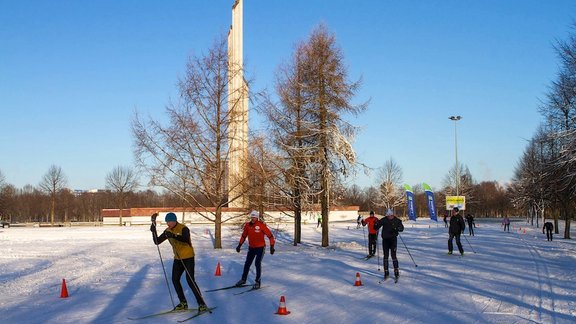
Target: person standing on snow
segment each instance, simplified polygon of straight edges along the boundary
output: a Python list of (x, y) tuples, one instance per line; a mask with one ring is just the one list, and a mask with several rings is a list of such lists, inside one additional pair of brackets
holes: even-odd
[(502, 225), (504, 226), (504, 231), (508, 231), (509, 233), (510, 229), (510, 220), (506, 215), (502, 221)]
[(455, 238), (458, 249), (461, 255), (464, 255), (464, 251), (460, 239), (460, 234), (464, 231), (465, 227), (464, 218), (459, 214), (459, 210), (458, 206), (453, 208), (453, 213), (450, 220), (449, 230), (448, 249), (448, 254), (453, 254), (453, 239)]
[(201, 312), (208, 310), (199, 288), (194, 278), (195, 258), (195, 253), (191, 241), (190, 232), (189, 228), (177, 221), (176, 213), (168, 212), (165, 218), (168, 228), (162, 234), (158, 236), (156, 230), (155, 218), (157, 213), (153, 215), (153, 222), (150, 228), (153, 235), (153, 242), (158, 245), (168, 240), (172, 247), (174, 255), (174, 260), (172, 270), (172, 281), (179, 300), (179, 304), (173, 310), (183, 310), (188, 308), (187, 301), (180, 280), (183, 273), (186, 272), (186, 280), (196, 299), (198, 306), (198, 311)]
[(553, 239), (553, 234), (554, 226), (552, 222), (549, 221), (544, 223), (542, 232), (546, 231), (547, 241), (552, 241)]
[(357, 228), (358, 230), (361, 226), (362, 216), (359, 214), (357, 218)]
[(370, 216), (367, 218), (361, 221), (362, 225), (364, 226), (368, 225), (368, 247), (369, 253), (367, 257), (368, 258), (375, 256), (376, 250), (377, 238), (378, 230), (374, 229), (374, 225), (378, 219), (375, 215), (374, 211), (370, 211)]
[(445, 226), (445, 228), (448, 228), (448, 214), (445, 210), (443, 217), (443, 219)]
[(242, 245), (247, 238), (250, 246), (249, 247), (245, 262), (241, 279), (236, 284), (236, 286), (241, 286), (245, 284), (247, 279), (248, 273), (252, 263), (255, 259), (256, 274), (255, 283), (253, 286), (254, 289), (259, 289), (261, 284), (261, 262), (264, 255), (264, 251), (266, 246), (264, 236), (267, 236), (270, 243), (270, 254), (273, 255), (275, 251), (274, 246), (275, 240), (271, 232), (264, 222), (259, 221), (259, 213), (255, 210), (250, 213), (250, 221), (244, 224), (242, 234), (238, 245), (235, 250), (239, 253)]
[(466, 219), (466, 220), (468, 224), (469, 232), (469, 236), (474, 236), (474, 232), (473, 228), (474, 224), (474, 218), (471, 214), (467, 214)]
[(397, 250), (397, 237), (399, 232), (403, 232), (404, 228), (401, 220), (395, 216), (391, 209), (388, 209), (385, 217), (377, 221), (374, 225), (376, 232), (382, 226), (382, 232), (381, 232), (383, 252), (384, 277), (385, 279), (389, 277), (389, 254), (392, 258), (395, 278), (399, 278), (399, 266), (396, 254)]

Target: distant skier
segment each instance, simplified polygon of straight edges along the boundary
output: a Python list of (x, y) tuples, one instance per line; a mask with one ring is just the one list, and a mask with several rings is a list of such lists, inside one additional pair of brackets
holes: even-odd
[(199, 312), (207, 311), (208, 309), (197, 284), (194, 277), (195, 260), (194, 259), (195, 253), (191, 241), (190, 232), (189, 228), (182, 224), (177, 222), (177, 216), (172, 212), (168, 212), (165, 217), (165, 221), (168, 227), (161, 235), (157, 236), (155, 220), (157, 214), (152, 215), (153, 222), (150, 228), (153, 235), (153, 241), (157, 246), (166, 240), (171, 244), (174, 254), (174, 260), (172, 270), (172, 282), (180, 302), (179, 304), (175, 306), (174, 310), (183, 310), (188, 308), (187, 301), (180, 280), (183, 273), (186, 272), (186, 280), (196, 299)]
[(448, 228), (448, 212), (445, 211), (443, 217), (444, 225), (445, 223), (445, 228)]
[(358, 230), (361, 226), (362, 216), (359, 214), (357, 218), (357, 228)]
[(389, 256), (391, 253), (395, 277), (399, 278), (399, 266), (396, 254), (397, 250), (397, 237), (404, 229), (404, 227), (401, 220), (395, 216), (391, 209), (388, 209), (385, 217), (377, 221), (374, 225), (376, 232), (382, 226), (381, 238), (382, 237), (383, 256), (384, 274), (385, 279), (389, 277)]
[(275, 251), (274, 247), (275, 241), (274, 237), (265, 223), (259, 221), (259, 213), (255, 210), (250, 213), (250, 221), (244, 224), (243, 229), (239, 243), (236, 248), (236, 250), (239, 254), (242, 244), (248, 239), (249, 247), (245, 262), (241, 279), (236, 284), (236, 286), (241, 286), (245, 284), (252, 263), (255, 259), (256, 274), (255, 283), (252, 287), (256, 289), (260, 288), (261, 282), (261, 263), (264, 255), (264, 251), (266, 246), (264, 236), (267, 236), (270, 244), (270, 254), (273, 255)]
[(547, 241), (552, 241), (553, 239), (553, 234), (554, 226), (552, 222), (549, 221), (544, 223), (542, 232), (546, 231)]
[(509, 232), (510, 230), (510, 220), (506, 215), (502, 221), (502, 225), (504, 226), (504, 231), (505, 231)]
[(459, 210), (458, 206), (453, 208), (453, 213), (450, 220), (449, 232), (448, 247), (448, 254), (453, 254), (453, 239), (455, 238), (458, 249), (461, 255), (464, 255), (464, 251), (460, 240), (460, 236), (463, 231), (465, 227), (464, 218), (459, 214)]
[(320, 214), (318, 214), (317, 221), (317, 228), (321, 226), (322, 220), (322, 215)]
[(466, 219), (466, 220), (468, 224), (469, 232), (469, 236), (474, 236), (474, 228), (473, 230), (474, 224), (474, 218), (471, 214), (467, 214)]
[(361, 221), (362, 225), (364, 226), (368, 225), (368, 247), (369, 253), (367, 257), (368, 258), (375, 256), (376, 250), (377, 238), (378, 230), (374, 228), (374, 224), (379, 219), (375, 217), (375, 215), (374, 211), (370, 211), (370, 216), (367, 218)]

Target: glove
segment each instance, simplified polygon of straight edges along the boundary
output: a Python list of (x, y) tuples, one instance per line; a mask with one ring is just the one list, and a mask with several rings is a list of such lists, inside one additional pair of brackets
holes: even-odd
[(275, 250), (274, 245), (271, 245), (270, 248), (270, 253), (272, 256), (275, 252)]
[(236, 250), (239, 254), (241, 247), (240, 243), (236, 248)]
[(164, 233), (167, 238), (175, 238), (176, 236), (175, 234), (169, 231), (165, 231)]
[(156, 228), (155, 224), (151, 224), (150, 229), (150, 231), (154, 233), (155, 231), (156, 233)]

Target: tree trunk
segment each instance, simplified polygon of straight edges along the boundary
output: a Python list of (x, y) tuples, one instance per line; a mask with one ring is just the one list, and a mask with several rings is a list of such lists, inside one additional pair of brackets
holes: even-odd
[(329, 217), (329, 192), (328, 181), (327, 176), (323, 174), (323, 190), (321, 194), (321, 202), (322, 224), (322, 247), (329, 247), (329, 229), (328, 225)]
[(565, 224), (564, 239), (571, 239), (570, 234), (571, 221), (571, 217), (568, 216), (570, 215), (566, 215)]
[(221, 206), (216, 209), (215, 221), (214, 248), (217, 249), (221, 249), (222, 247), (221, 237), (222, 235), (222, 215)]
[(294, 223), (294, 240), (293, 244), (295, 247), (299, 243), (301, 243), (301, 209), (295, 206), (294, 210), (294, 214), (295, 218)]
[(54, 226), (55, 207), (55, 197), (56, 196), (52, 195), (51, 204), (50, 217), (51, 221), (51, 225)]

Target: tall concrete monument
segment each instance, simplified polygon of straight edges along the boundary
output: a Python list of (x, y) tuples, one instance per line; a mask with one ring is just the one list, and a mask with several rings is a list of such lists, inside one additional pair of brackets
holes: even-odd
[(229, 76), (228, 95), (229, 141), (228, 178), (228, 189), (229, 199), (237, 198), (227, 207), (248, 208), (248, 199), (243, 193), (242, 183), (247, 176), (247, 169), (246, 165), (248, 157), (248, 86), (245, 81), (243, 75), (243, 0), (236, 0), (232, 7), (232, 23), (228, 35), (228, 72)]

